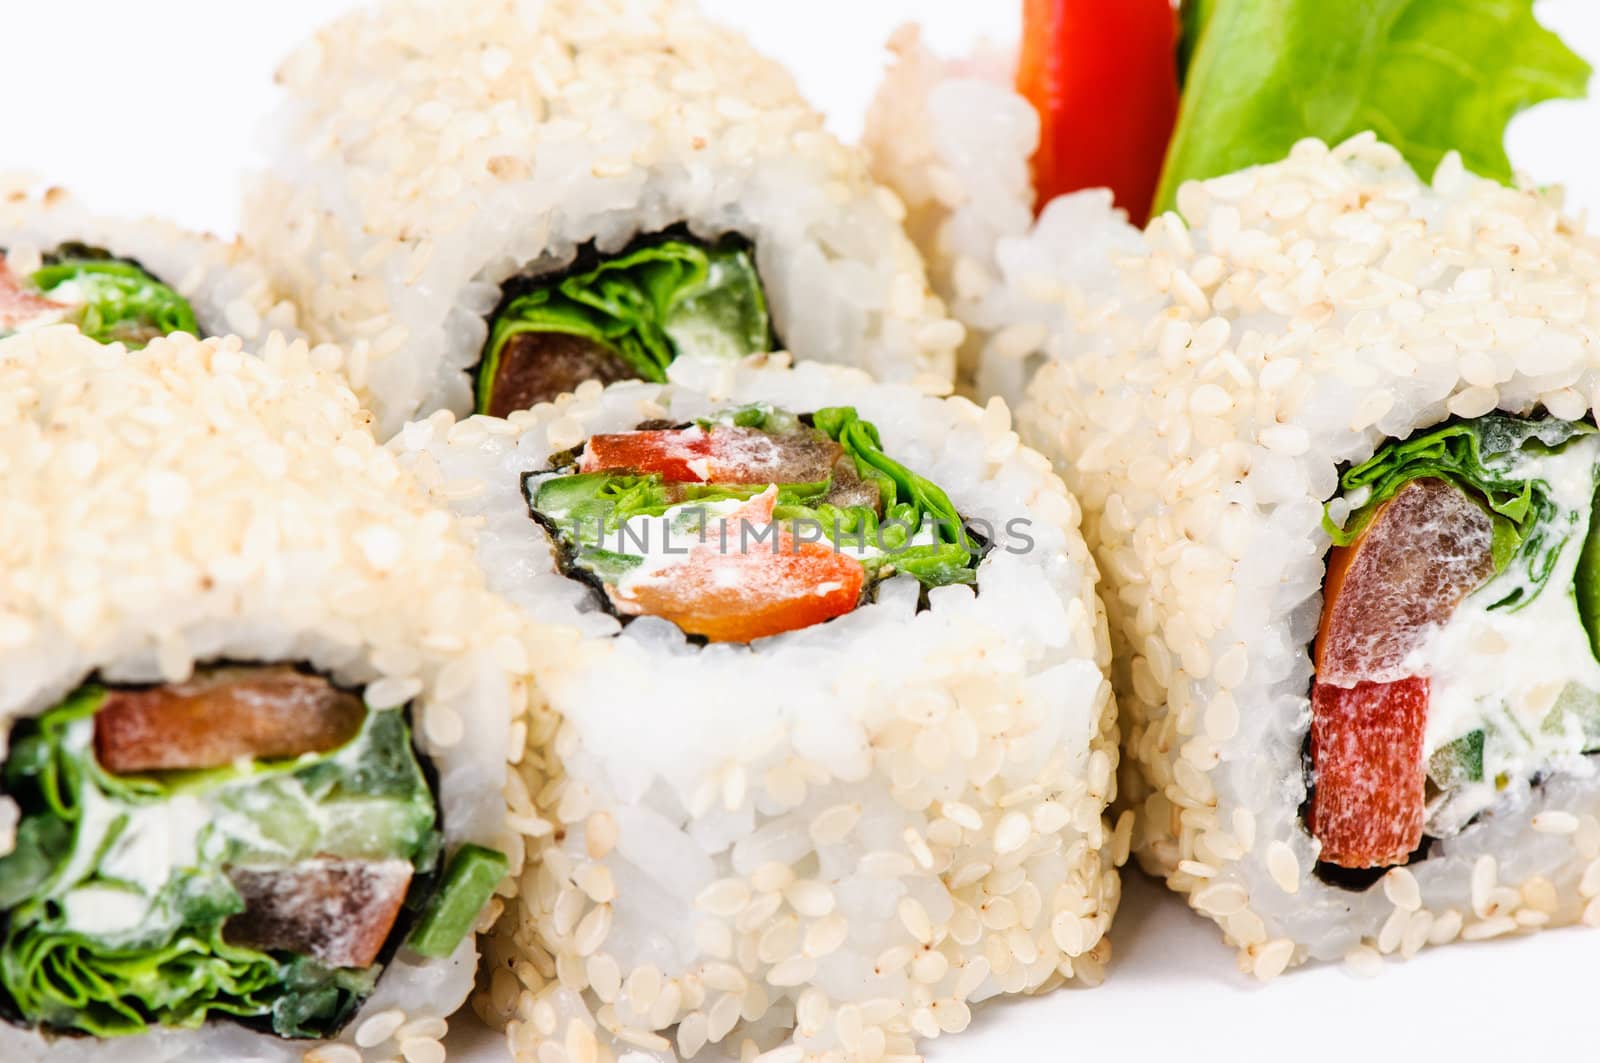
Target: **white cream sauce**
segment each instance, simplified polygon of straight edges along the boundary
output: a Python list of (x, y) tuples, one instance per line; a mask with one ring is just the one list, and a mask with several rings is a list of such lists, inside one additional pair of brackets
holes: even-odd
[(1517, 476), (1546, 480), (1558, 511), (1547, 526), (1550, 536), (1569, 535), (1551, 574), (1535, 596), (1519, 609), (1490, 607), (1521, 587), (1526, 595), (1533, 593), (1525, 557), (1519, 553), (1507, 568), (1463, 601), (1446, 623), (1434, 629), (1406, 660), (1409, 672), (1429, 679), (1429, 701), (1424, 747), (1425, 758), (1480, 729), (1484, 732), (1482, 782), (1462, 782), (1429, 804), (1427, 831), (1439, 837), (1451, 834), (1494, 803), (1507, 786), (1553, 770), (1592, 772), (1594, 767), (1582, 756), (1585, 747), (1584, 718), (1600, 714), (1600, 673), (1571, 588), (1591, 517), (1600, 435), (1589, 434), (1572, 441), (1557, 454), (1520, 455), (1514, 468)]
[[(206, 792), (204, 799), (185, 792), (145, 805), (125, 805), (109, 799), (92, 785), (81, 789), (82, 806), (71, 856), (55, 880), (67, 888), (63, 900), (66, 926), (71, 930), (103, 938), (145, 931), (171, 914), (152, 911), (163, 891), (176, 874), (221, 859), (231, 847), (258, 859), (293, 860), (310, 853), (302, 850), (330, 834), (338, 810), (315, 801), (290, 774), (278, 774), (271, 789), (252, 786), (253, 776), (243, 773), (234, 784)], [(90, 757), (94, 731), (92, 717), (73, 722), (63, 744)], [(263, 816), (278, 820), (280, 837), (269, 837), (257, 820)], [(336, 752), (334, 760), (360, 757), (357, 741)], [(293, 822), (285, 824), (286, 803), (293, 808)]]

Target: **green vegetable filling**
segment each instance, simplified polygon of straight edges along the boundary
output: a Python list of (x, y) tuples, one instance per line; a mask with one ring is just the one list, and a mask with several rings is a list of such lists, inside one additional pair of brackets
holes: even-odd
[(520, 333), (564, 333), (593, 342), (620, 360), (641, 380), (665, 382), (667, 366), (682, 353), (733, 359), (772, 349), (771, 325), (766, 300), (748, 243), (732, 236), (712, 244), (676, 237), (653, 240), (585, 270), (535, 285), (510, 300), (494, 319), (477, 377), (477, 411), (489, 411), (507, 342)]
[(451, 859), (439, 890), (432, 903), (417, 924), (408, 942), (413, 951), (427, 957), (442, 957), (450, 955), (461, 941), (473, 928), (478, 916), (509, 869), (509, 859), (500, 852), (472, 844), (461, 847)]
[(1529, 461), (1558, 450), (1576, 438), (1594, 433), (1595, 427), (1585, 423), (1494, 414), (1468, 421), (1456, 422), (1386, 446), (1367, 461), (1348, 470), (1339, 480), (1343, 494), (1364, 490), (1363, 502), (1341, 527), (1325, 514), (1324, 526), (1337, 546), (1354, 544), (1379, 508), (1413, 479), (1439, 478), (1458, 488), (1483, 509), (1493, 523), (1493, 555), (1496, 573), (1502, 573), (1519, 557), (1525, 566), (1526, 581), (1517, 581), (1493, 608), (1518, 608), (1535, 598), (1551, 575), (1563, 547), (1576, 531), (1552, 500), (1550, 484), (1525, 472)]
[(191, 306), (182, 296), (130, 261), (108, 257), (86, 248), (69, 248), (31, 275), (30, 281), (44, 297), (71, 306), (71, 318), (82, 333), (102, 343), (120, 342), (132, 348), (142, 347), (152, 339), (178, 332), (199, 335), (199, 328)]
[[(1560, 641), (1573, 633), (1565, 624), (1579, 624), (1595, 660), (1600, 659), (1600, 510), (1573, 500), (1595, 494), (1600, 471), (1592, 452), (1587, 462), (1569, 448), (1593, 448), (1593, 424), (1495, 413), (1471, 420), (1454, 422), (1384, 446), (1369, 460), (1348, 470), (1340, 478), (1341, 496), (1357, 503), (1340, 528), (1325, 510), (1324, 525), (1336, 546), (1355, 544), (1381, 507), (1415, 479), (1440, 479), (1456, 488), (1492, 521), (1492, 573), (1457, 609), (1473, 606), (1486, 613), (1519, 614), (1538, 600), (1550, 609), (1512, 630)], [(1431, 752), (1426, 773), (1436, 793), (1429, 801), (1429, 829), (1453, 834), (1517, 778), (1535, 782), (1553, 756), (1600, 751), (1600, 691), (1593, 690), (1592, 662), (1576, 664), (1574, 673), (1528, 675), (1528, 686), (1564, 684), (1531, 721), (1525, 705), (1542, 705), (1532, 694), (1489, 697), (1475, 703), (1461, 734)], [(1465, 660), (1464, 673), (1481, 664)]]
[(1447, 789), (1469, 782), (1480, 782), (1483, 778), (1483, 764), (1485, 733), (1482, 729), (1477, 729), (1435, 751), (1429, 760), (1428, 775), (1440, 789)]
[(466, 932), (505, 866), (505, 857), (472, 846), (457, 854), (438, 897), (433, 897), (441, 841), (433, 792), (414, 752), (403, 709), (370, 710), (353, 740), (329, 752), (276, 761), (253, 760), (214, 770), (114, 775), (101, 768), (95, 753), (95, 716), (107, 702), (107, 690), (90, 684), (36, 720), (18, 725), (4, 770), (5, 790), (23, 809), (14, 850), (0, 861), (0, 1012), (25, 1023), (106, 1038), (140, 1033), (152, 1026), (195, 1028), (210, 1018), (231, 1017), (291, 1039), (334, 1036), (371, 990), (382, 967), (330, 969), (307, 956), (245, 947), (228, 941), (225, 925), (247, 907), (226, 869), (238, 865), (290, 868), (308, 858), (370, 861), (404, 859), (414, 867), (405, 907), (426, 909), (418, 933), (427, 955), (447, 954)]
[[(818, 506), (814, 512), (831, 540), (842, 546), (865, 535), (883, 551), (878, 565), (914, 576), (925, 586), (975, 583), (980, 549), (968, 533), (964, 521), (943, 489), (885, 454), (877, 427), (860, 418), (853, 407), (832, 407), (817, 411), (812, 418), (817, 429), (843, 446), (863, 480), (877, 484), (884, 508), (884, 520), (874, 523), (875, 513), (869, 506)], [(913, 544), (915, 533), (926, 526), (934, 531), (934, 543)]]
[[(808, 432), (839, 444), (854, 470), (860, 491), (877, 503), (830, 501), (839, 482), (836, 474), (818, 481), (778, 483), (773, 517), (784, 529), (807, 530), (811, 541), (823, 541), (859, 557), (871, 581), (906, 572), (927, 588), (956, 584), (975, 585), (982, 548), (943, 489), (886, 454), (877, 428), (850, 407), (824, 408), (805, 419), (764, 404), (731, 409), (698, 424), (712, 434), (720, 428), (753, 428), (781, 440)], [(524, 490), (532, 515), (554, 533), (564, 552), (569, 572), (574, 568), (612, 585), (641, 563), (646, 543), (630, 539), (629, 522), (677, 514), (674, 542), (697, 543), (705, 528), (706, 505), (750, 499), (768, 490), (769, 484), (672, 483), (659, 474), (628, 471), (571, 472), (578, 459), (575, 453), (558, 457), (554, 472), (524, 476)]]

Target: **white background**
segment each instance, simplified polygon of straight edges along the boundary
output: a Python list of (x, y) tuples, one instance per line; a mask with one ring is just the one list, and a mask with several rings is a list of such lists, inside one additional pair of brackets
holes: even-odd
[[(1117, 955), (1105, 987), (983, 1007), (968, 1034), (933, 1044), (931, 1061), (1101, 1059), (1113, 1054), (1231, 1060), (1384, 1058), (1402, 1053), (1423, 1058), (1522, 1059), (1557, 1051), (1569, 1059), (1600, 1059), (1593, 1013), (1600, 971), (1600, 936), (1570, 929), (1525, 939), (1430, 950), (1368, 982), (1336, 968), (1303, 969), (1262, 987), (1242, 976), (1211, 926), (1130, 870), (1125, 903), (1113, 935)], [(69, 186), (104, 212), (160, 214), (188, 226), (232, 233), (238, 174), (260, 161), (255, 146), (258, 116), (273, 103), (272, 69), (294, 42), (344, 4), (322, 0), (237, 3), (226, 0), (5, 0), (0, 12), (6, 106), (0, 126), (0, 169), (24, 169)], [(901, 20), (920, 17), (932, 42), (946, 50), (962, 50), (984, 34), (1007, 41), (1016, 35), (1018, 0), (705, 0), (712, 11), (745, 29), (762, 49), (787, 63), (838, 134), (854, 137), (882, 64), (882, 41)], [(1542, 182), (1566, 182), (1574, 201), (1600, 218), (1600, 103), (1556, 103), (1519, 119), (1509, 141), (1514, 162)], [(1539, 13), (1600, 66), (1600, 0), (1541, 0)], [(480, 1034), (461, 1046), (472, 1063), (503, 1063), (499, 1040)]]

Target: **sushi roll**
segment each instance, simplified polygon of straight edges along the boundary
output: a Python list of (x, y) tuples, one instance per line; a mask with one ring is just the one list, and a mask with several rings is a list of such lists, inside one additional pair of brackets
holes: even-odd
[(25, 180), (0, 181), (0, 336), (52, 324), (71, 323), (95, 340), (137, 348), (155, 338), (177, 332), (198, 336), (233, 334), (249, 341), (262, 341), (274, 330), (296, 337), (296, 309), (273, 291), (264, 274), (238, 242), (227, 243), (154, 220), (131, 221), (97, 216), (61, 188), (46, 188)]
[[(940, 56), (926, 46), (916, 25), (906, 25), (890, 39), (891, 64), (869, 110), (863, 140), (875, 176), (895, 191), (907, 207), (907, 230), (926, 258), (934, 289), (968, 331), (960, 353), (961, 373), (980, 396), (1000, 395), (1015, 407), (1033, 373), (1043, 364), (1050, 319), (1029, 296), (1050, 294), (1077, 283), (1093, 283), (1110, 270), (1116, 257), (1138, 250), (1138, 230), (1114, 204), (1111, 190), (1102, 187), (1056, 196), (1037, 183), (1033, 161), (1041, 151), (1041, 113), (1017, 83), (1021, 50), (988, 44), (961, 58)], [(1049, 48), (1051, 35), (1030, 23), (1023, 47)], [(1104, 18), (1116, 19), (1118, 10), (1149, 7), (1148, 0), (1131, 0), (1125, 5), (1099, 5)], [(1035, 10), (1052, 4), (1026, 3), (1031, 21)], [(1127, 58), (1129, 46), (1124, 40), (1116, 49)], [(1121, 150), (1137, 150), (1118, 136)], [(1070, 146), (1057, 154), (1070, 160)]]
[(0, 695), (0, 1059), (51, 1061), (358, 1063), (359, 1059), (440, 1059), (447, 1017), (468, 997), (476, 965), (475, 928), (504, 902), (492, 898), (524, 844), (505, 824), (506, 742), (528, 696), (519, 621), (483, 584), (467, 541), (369, 435), (368, 416), (321, 356), (273, 339), (256, 359), (235, 340), (156, 339), (140, 352), (102, 345), (63, 325), (0, 341)]
[(1095, 569), (1077, 532), (1078, 508), (1041, 456), (1019, 446), (1004, 406), (934, 398), (847, 369), (774, 358), (769, 365), (678, 359), (666, 384), (589, 382), (556, 403), (507, 420), (439, 414), (408, 426), (393, 442), (435, 492), (478, 529), (478, 552), (492, 582), (538, 625), (579, 634), (538, 670), (545, 698), (519, 767), (535, 806), (513, 814), (537, 827), (516, 897), (496, 929), (481, 1013), (508, 1029), (516, 1059), (545, 1058), (540, 1046), (563, 1042), (576, 1058), (745, 1058), (769, 1049), (868, 1058), (916, 1054), (916, 1041), (963, 1029), (976, 1001), (1102, 979), (1130, 823), (1109, 824), (1117, 738)]
[(289, 97), (278, 122), (276, 164), (251, 194), (244, 229), (282, 287), (301, 303), (316, 338), (340, 342), (352, 352), (352, 380), (388, 435), (406, 420), (442, 409), (503, 415), (555, 397), (587, 379), (665, 381), (665, 367), (681, 353), (734, 358), (785, 348), (801, 359), (854, 362), (882, 377), (948, 387), (961, 330), (928, 291), (921, 260), (900, 228), (900, 203), (869, 178), (863, 157), (834, 141), (783, 70), (681, 0), (551, 2), (392, 0), (336, 22), (294, 54), (279, 73)]
[(1594, 505), (1600, 470), (1594, 411), (1600, 395), (1600, 244), (1560, 212), (1559, 194), (1512, 189), (1468, 174), (1452, 155), (1425, 185), (1391, 148), (1366, 135), (1334, 148), (1303, 141), (1284, 162), (1181, 188), (1180, 211), (1155, 220), (1116, 285), (1080, 290), (1056, 303), (1059, 358), (1038, 371), (1019, 416), (1023, 435), (1055, 457), (1085, 507), (1087, 536), (1106, 576), (1119, 702), (1126, 716), (1124, 796), (1140, 814), (1134, 847), (1142, 864), (1219, 923), (1247, 970), (1266, 978), (1299, 961), (1347, 959), (1362, 970), (1432, 945), (1600, 919), (1600, 527)]
[(1080, 289), (1104, 286), (1125, 259), (1140, 257), (1138, 228), (1165, 211), (1182, 210), (1176, 193), (1183, 184), (1282, 160), (1302, 139), (1338, 144), (1375, 129), (1424, 177), (1453, 151), (1472, 173), (1514, 184), (1504, 142), (1507, 125), (1518, 112), (1548, 99), (1584, 97), (1592, 73), (1588, 64), (1537, 19), (1530, 0), (1451, 12), (1447, 26), (1403, 20), (1375, 33), (1373, 18), (1314, 2), (1257, 3), (1204, 0), (1020, 0), (1017, 40), (950, 59), (925, 48), (915, 27), (902, 28), (890, 43), (895, 58), (869, 112), (864, 139), (874, 173), (906, 203), (908, 229), (926, 257), (936, 291), (968, 330), (960, 362), (978, 396), (1003, 395), (1015, 408), (1032, 374), (1055, 355), (1050, 305)]

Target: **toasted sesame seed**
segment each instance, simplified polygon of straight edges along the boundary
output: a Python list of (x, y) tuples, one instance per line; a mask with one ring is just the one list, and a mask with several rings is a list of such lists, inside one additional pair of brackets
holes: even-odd
[(406, 1020), (405, 1013), (397, 1009), (390, 1009), (373, 1015), (364, 1021), (357, 1027), (354, 1037), (355, 1044), (363, 1048), (377, 1046), (389, 1040)]
[(446, 1056), (445, 1048), (439, 1041), (421, 1037), (409, 1037), (400, 1042), (401, 1056), (409, 1063), (444, 1063)]
[(1347, 951), (1344, 957), (1345, 968), (1353, 974), (1362, 977), (1373, 977), (1382, 972), (1383, 962), (1382, 957), (1377, 950), (1366, 944), (1359, 944)]
[(1255, 956), (1252, 972), (1258, 980), (1266, 981), (1276, 977), (1285, 970), (1293, 956), (1295, 948), (1294, 942), (1288, 939), (1279, 938), (1260, 947)]
[(1269, 844), (1266, 853), (1266, 862), (1269, 873), (1280, 889), (1291, 895), (1299, 892), (1301, 872), (1298, 859), (1290, 846), (1279, 839)]
[(707, 887), (695, 898), (695, 908), (708, 914), (729, 918), (738, 915), (751, 901), (751, 888), (744, 880), (735, 878), (720, 879)]
[(1532, 829), (1541, 833), (1556, 834), (1574, 834), (1578, 828), (1577, 817), (1568, 812), (1557, 810), (1547, 810), (1534, 816), (1531, 822)]
[(1416, 911), (1421, 905), (1421, 891), (1415, 876), (1405, 867), (1396, 867), (1391, 869), (1384, 875), (1383, 886), (1386, 897), (1398, 908), (1408, 911)]
[(1516, 930), (1518, 925), (1513, 917), (1503, 915), (1496, 916), (1466, 925), (1460, 935), (1464, 940), (1471, 941), (1486, 940)]
[(835, 844), (843, 840), (854, 827), (860, 817), (861, 811), (859, 805), (846, 804), (834, 806), (817, 815), (811, 822), (810, 831), (812, 839), (818, 846)]

